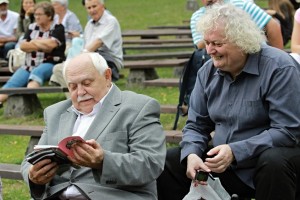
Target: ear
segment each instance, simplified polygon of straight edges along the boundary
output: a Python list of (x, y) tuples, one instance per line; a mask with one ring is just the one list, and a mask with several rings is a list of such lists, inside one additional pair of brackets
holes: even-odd
[(104, 76), (105, 74), (105, 79), (108, 80), (110, 80), (111, 82), (112, 74), (111, 68), (107, 68), (105, 71)]

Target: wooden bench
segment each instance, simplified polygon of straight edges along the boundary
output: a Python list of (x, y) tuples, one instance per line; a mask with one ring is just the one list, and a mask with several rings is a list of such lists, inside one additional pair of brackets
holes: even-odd
[[(10, 95), (5, 106), (4, 107), (4, 115), (9, 116), (16, 116), (16, 117), (28, 115), (34, 113), (38, 109), (42, 109), (41, 104), (37, 96), (37, 94), (42, 93), (59, 93), (68, 92), (67, 88), (58, 87), (54, 87), (42, 86), (44, 87), (36, 88), (16, 88), (4, 89), (0, 89), (0, 94), (8, 94)], [(176, 113), (176, 106), (166, 105), (161, 105), (161, 113)], [(24, 110), (26, 107), (26, 112), (21, 112), (20, 107), (24, 107)], [(16, 110), (12, 108), (16, 108), (17, 107), (20, 109)], [(11, 111), (15, 111), (15, 113), (13, 112)]]
[(123, 48), (126, 53), (126, 50), (151, 50), (156, 49), (160, 50), (165, 49), (181, 49), (188, 48), (189, 50), (194, 49), (194, 47), (193, 43), (189, 42), (187, 43), (177, 43), (157, 44), (149, 44), (131, 45), (124, 45)]
[(166, 78), (164, 79), (158, 79), (150, 80), (146, 80), (142, 83), (146, 86), (150, 86), (161, 87), (179, 87), (179, 79), (177, 78)]
[(19, 88), (0, 89), (0, 94), (8, 94), (9, 96), (6, 104), (4, 108), (4, 115), (8, 117), (20, 117), (31, 114), (39, 110), (43, 110), (40, 102), (37, 96), (38, 93), (61, 93), (66, 92), (69, 90), (67, 88), (57, 87), (50, 87), (30, 88), (22, 87), (20, 88)]
[(158, 38), (162, 36), (167, 36), (186, 37), (190, 37), (191, 39), (191, 30), (189, 29), (147, 29), (145, 30), (126, 30), (122, 32), (122, 38), (128, 37), (132, 37), (149, 38)]
[[(5, 135), (12, 135), (29, 136), (31, 137), (25, 155), (33, 150), (34, 145), (36, 145), (42, 133), (44, 127), (42, 126), (36, 126), (16, 125), (0, 125), (0, 134)], [(0, 177), (7, 179), (22, 180), (23, 180), (20, 169), (21, 169), (21, 166), (17, 164), (1, 163), (0, 164)], [(180, 131), (166, 130), (164, 132), (166, 136), (166, 141), (172, 143), (178, 143), (180, 142), (182, 137), (182, 132)]]
[(124, 55), (123, 57), (125, 61), (130, 60), (139, 60), (156, 59), (161, 59), (178, 58), (188, 58), (192, 55), (193, 51), (175, 51), (171, 52), (164, 52), (146, 53), (138, 54), (128, 55)]
[(170, 43), (174, 44), (179, 43), (193, 43), (193, 42), (192, 38), (177, 38), (173, 39), (127, 39), (123, 40), (123, 45), (134, 44), (166, 44)]
[(190, 29), (190, 25), (184, 24), (186, 25), (168, 25), (152, 26), (147, 27), (150, 29)]

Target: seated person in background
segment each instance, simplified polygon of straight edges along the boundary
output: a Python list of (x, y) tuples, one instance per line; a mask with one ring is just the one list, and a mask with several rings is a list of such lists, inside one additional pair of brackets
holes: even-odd
[[(85, 27), (83, 39), (85, 44), (83, 52), (96, 52), (103, 56), (106, 61), (107, 61), (108, 65), (112, 70), (112, 80), (116, 82), (119, 78), (119, 71), (123, 66), (122, 38), (120, 26), (116, 18), (107, 11), (105, 9), (103, 0), (85, 0), (85, 6), (89, 15), (91, 18), (87, 23)], [(52, 82), (60, 85), (65, 87), (66, 85), (62, 76), (63, 63), (55, 66), (53, 70), (53, 74), (50, 79), (50, 84)]]
[(283, 44), (286, 45), (289, 41), (291, 38), (293, 27), (294, 12), (295, 12), (294, 8), (292, 4), (289, 0), (269, 0), (268, 4), (269, 6), (268, 10), (266, 10), (266, 12), (279, 22), (283, 39)]
[[(294, 20), (292, 36), (291, 41), (291, 52), (294, 53), (295, 56), (298, 62), (300, 62), (300, 55), (299, 57), (300, 51), (300, 8), (298, 9), (297, 9), (294, 16)], [(298, 60), (297, 58), (298, 56)]]
[[(20, 44), (20, 49), (26, 52), (26, 56), (25, 65), (20, 67), (12, 76), (8, 81), (2, 88), (11, 88), (22, 87), (35, 88), (41, 86), (44, 82), (50, 78), (54, 64), (61, 62), (65, 59), (64, 53), (65, 49), (65, 42), (64, 29), (63, 25), (58, 25), (53, 23), (54, 12), (54, 8), (50, 3), (46, 2), (42, 2), (35, 5), (34, 14), (36, 23), (30, 24), (28, 32), (25, 34), (24, 39)], [(0, 107), (2, 107), (4, 102), (8, 98), (8, 94), (0, 94)]]
[(0, 66), (6, 66), (7, 64), (7, 52), (12, 49), (14, 49), (17, 41), (16, 33), (17, 27), (17, 23), (19, 15), (19, 14), (13, 11), (9, 10), (8, 9), (9, 5), (9, 1), (7, 0), (0, 0), (0, 51)]
[[(299, 71), (300, 67), (286, 52), (266, 45), (264, 32), (259, 29), (246, 12), (229, 4), (213, 5), (202, 18), (196, 26), (203, 36), (206, 46), (206, 50), (212, 59), (206, 62), (198, 72), (195, 86), (190, 98), (190, 104), (187, 121), (183, 131), (183, 137), (179, 147), (168, 149), (167, 154), (165, 169), (157, 181), (159, 199), (181, 200), (187, 193), (197, 170), (208, 172), (219, 178), (223, 186), (229, 194), (236, 194), (241, 198), (255, 197), (255, 200), (296, 200), (300, 199), (300, 109), (294, 105), (300, 105), (300, 78)], [(207, 146), (212, 138), (212, 147)], [(197, 182), (197, 184), (205, 184), (205, 182)], [(210, 136), (214, 130), (214, 136)]]
[(21, 0), (21, 4), (20, 13), (18, 21), (17, 34), (17, 38), (20, 40), (22, 40), (24, 36), (24, 34), (28, 31), (29, 27), (30, 24), (34, 22), (34, 7), (36, 3), (36, 1), (34, 0)]
[(24, 160), (22, 164), (22, 173), (24, 179), (29, 185), (32, 198), (47, 199), (106, 199), (119, 200), (123, 199), (138, 200), (157, 200), (156, 179), (162, 171), (164, 166), (166, 149), (164, 132), (159, 120), (160, 114), (160, 106), (157, 101), (149, 97), (128, 91), (121, 91), (111, 80), (111, 70), (104, 59), (100, 54), (92, 52), (81, 54), (67, 61), (63, 72), (72, 98), (53, 105), (45, 109), (44, 114), (46, 126), (39, 142), (42, 145), (57, 145), (60, 140), (68, 136), (75, 135), (81, 136), (87, 142), (74, 145), (72, 151), (75, 157), (69, 159), (75, 164), (81, 167), (76, 169), (70, 166), (57, 165), (49, 159), (44, 159), (33, 165)]
[(53, 6), (56, 14), (55, 13), (54, 22), (57, 24), (61, 24), (63, 25), (65, 29), (66, 43), (66, 49), (68, 50), (71, 45), (71, 42), (74, 37), (79, 37), (82, 32), (82, 27), (78, 18), (75, 13), (74, 13), (68, 9), (68, 0), (51, 0)]
[(206, 48), (203, 40), (203, 36), (196, 30), (196, 26), (197, 22), (202, 20), (202, 16), (204, 15), (206, 8), (216, 3), (229, 3), (247, 12), (261, 30), (265, 30), (269, 45), (282, 49), (283, 49), (283, 41), (281, 33), (280, 26), (274, 19), (263, 10), (255, 4), (250, 1), (240, 0), (202, 0), (202, 2), (205, 7), (202, 7), (195, 12), (192, 16), (190, 21), (190, 25), (194, 44), (198, 49)]

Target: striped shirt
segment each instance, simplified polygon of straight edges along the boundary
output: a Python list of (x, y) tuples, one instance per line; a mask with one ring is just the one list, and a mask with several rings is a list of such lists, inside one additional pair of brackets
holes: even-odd
[[(230, 3), (235, 6), (242, 9), (250, 15), (253, 20), (258, 26), (262, 30), (270, 20), (271, 16), (266, 13), (265, 11), (255, 4), (250, 1), (240, 0), (226, 0), (224, 2), (226, 3)], [(205, 14), (206, 8), (202, 7), (194, 13), (193, 14), (190, 21), (190, 25), (194, 44), (197, 45), (202, 39), (203, 41), (203, 37), (197, 30), (197, 23), (200, 18)]]

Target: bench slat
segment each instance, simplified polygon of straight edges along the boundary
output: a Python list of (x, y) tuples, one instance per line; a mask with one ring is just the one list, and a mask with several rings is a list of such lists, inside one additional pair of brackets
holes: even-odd
[(178, 51), (174, 52), (169, 52), (151, 53), (138, 54), (130, 55), (124, 55), (124, 60), (137, 60), (154, 59), (158, 59), (175, 58), (188, 58), (192, 55), (193, 51)]
[(157, 49), (171, 49), (188, 48), (193, 49), (194, 47), (195, 46), (191, 43), (184, 43), (180, 44), (181, 43), (177, 44), (154, 44), (136, 45), (127, 45), (123, 46), (123, 48), (125, 51), (128, 50), (141, 50), (150, 49), (148, 50)]
[(0, 94), (27, 94), (44, 93), (55, 93), (68, 92), (68, 89), (66, 88), (54, 86), (42, 86), (44, 87), (34, 88), (24, 88), (26, 87), (14, 88), (0, 89)]
[(20, 172), (21, 167), (20, 165), (14, 164), (0, 163), (0, 177), (3, 178), (8, 179), (23, 180), (23, 178), (21, 174), (21, 170)]
[(179, 85), (179, 79), (177, 78), (167, 78), (169, 79), (165, 78), (167, 79), (160, 79), (146, 80), (143, 82), (145, 86), (153, 86), (158, 87), (156, 86), (163, 87), (178, 87)]
[(193, 42), (192, 38), (180, 38), (176, 39), (138, 39), (132, 40), (134, 39), (129, 39), (123, 40), (123, 44), (158, 44), (175, 43), (191, 43)]
[(126, 30), (122, 32), (122, 37), (145, 37), (162, 36), (180, 36), (184, 35), (187, 36), (191, 36), (191, 30), (187, 29), (150, 29), (146, 30)]
[(188, 60), (188, 58), (184, 58), (186, 59), (170, 59), (152, 60), (143, 60), (136, 62), (138, 61), (124, 61), (124, 68), (139, 69), (143, 69), (161, 67), (168, 67), (183, 66)]

